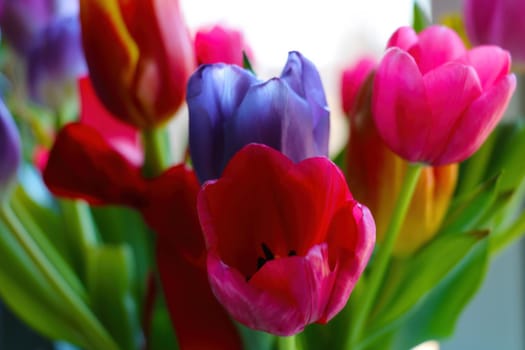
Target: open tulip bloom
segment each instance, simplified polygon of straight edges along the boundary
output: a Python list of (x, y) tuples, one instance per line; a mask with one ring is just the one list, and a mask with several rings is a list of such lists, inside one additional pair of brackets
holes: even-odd
[[(28, 93), (54, 111), (30, 103), (7, 87), (0, 103), (0, 298), (21, 320), (48, 339), (64, 341), (85, 350), (226, 350), (409, 349), (428, 339), (442, 340), (453, 333), (456, 321), (481, 283), (493, 256), (525, 233), (525, 215), (522, 209), (525, 168), (521, 166), (525, 144), (525, 126), (514, 121), (498, 126), (516, 85), (508, 52), (492, 45), (466, 49), (457, 34), (445, 27), (429, 26), (418, 33), (406, 26), (394, 32), (381, 59), (364, 57), (341, 74), (341, 104), (350, 124), (348, 144), (334, 160), (329, 159), (330, 112), (320, 73), (313, 62), (297, 51), (291, 51), (279, 76), (262, 81), (246, 58), (252, 54), (241, 32), (220, 26), (198, 33), (192, 43), (179, 1), (80, 0), (80, 32), (77, 17), (56, 18), (47, 0), (26, 2), (36, 8), (33, 24), (13, 1), (0, 1), (0, 25), (16, 55), (28, 57)], [(189, 137), (182, 160), (173, 161), (165, 123), (185, 101), (189, 112)], [(69, 123), (47, 117), (63, 108), (62, 82), (78, 81), (79, 119)], [(30, 164), (35, 149), (44, 150), (45, 162)], [(19, 39), (12, 30), (18, 26), (26, 28)], [(41, 173), (30, 170), (39, 165)]]

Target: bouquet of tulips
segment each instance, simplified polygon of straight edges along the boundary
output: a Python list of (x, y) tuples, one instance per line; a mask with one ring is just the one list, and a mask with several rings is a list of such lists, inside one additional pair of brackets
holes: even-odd
[[(392, 34), (381, 59), (364, 58), (342, 73), (341, 98), (349, 126), (349, 144), (330, 160), (329, 155), (330, 111), (316, 63), (292, 50), (279, 76), (266, 81), (257, 77), (252, 52), (239, 31), (221, 26), (203, 29), (190, 37), (178, 1), (80, 0), (79, 8), (71, 1), (4, 0), (0, 2), (0, 26), (5, 39), (0, 57), (4, 81), (0, 114), (0, 298), (24, 323), (49, 339), (64, 341), (83, 350), (193, 350), (406, 349), (430, 339), (444, 339), (452, 334), (459, 315), (480, 286), (492, 257), (525, 233), (525, 215), (522, 210), (525, 169), (521, 165), (521, 150), (525, 145), (525, 127), (514, 118), (500, 123), (516, 85), (509, 52), (494, 45), (467, 47), (461, 37), (448, 27), (426, 24), (417, 5), (415, 27), (401, 27)], [(189, 141), (166, 126), (185, 102), (189, 117)], [(174, 144), (182, 144), (182, 151), (174, 152)]]

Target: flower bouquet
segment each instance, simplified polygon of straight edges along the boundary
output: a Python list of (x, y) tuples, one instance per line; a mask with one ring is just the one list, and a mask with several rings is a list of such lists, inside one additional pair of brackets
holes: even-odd
[[(204, 28), (191, 37), (178, 1), (81, 0), (78, 8), (68, 1), (4, 1), (0, 2), (0, 27), (5, 35), (2, 51), (3, 93), (0, 114), (0, 297), (25, 324), (44, 336), (85, 350), (199, 349), (408, 349), (430, 339), (441, 340), (451, 335), (460, 314), (479, 287), (492, 257), (525, 233), (525, 215), (522, 210), (525, 169), (520, 165), (525, 129), (516, 119), (500, 123), (516, 85), (509, 52), (492, 45), (469, 47), (451, 28), (429, 24), (416, 4), (414, 27), (401, 27), (392, 34), (381, 59), (365, 58), (342, 72), (341, 100), (349, 125), (349, 142), (329, 158), (330, 112), (321, 77), (314, 63), (298, 51), (291, 51), (280, 75), (265, 81), (256, 75), (254, 54), (238, 30), (222, 26)], [(187, 105), (189, 142), (166, 126), (183, 104)], [(176, 157), (172, 144), (185, 144)]]

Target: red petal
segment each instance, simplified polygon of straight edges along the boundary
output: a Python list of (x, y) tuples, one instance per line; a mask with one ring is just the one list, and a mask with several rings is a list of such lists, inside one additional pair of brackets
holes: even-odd
[(78, 123), (70, 123), (60, 130), (49, 156), (48, 162), (44, 172), (44, 180), (46, 184), (53, 193), (59, 196), (84, 199), (91, 204), (121, 204), (135, 207), (141, 204), (143, 194), (145, 190), (145, 184), (140, 173), (140, 169), (131, 164), (111, 147), (96, 130), (89, 126)]
[(80, 96), (80, 105), (81, 109), (80, 114), (80, 119), (81, 123), (91, 126), (99, 132), (101, 136), (129, 161), (137, 166), (141, 165), (143, 161), (143, 154), (139, 139), (139, 134), (137, 129), (120, 121), (106, 109), (96, 95), (89, 77), (86, 76), (78, 80)]
[(151, 180), (147, 204), (142, 210), (145, 220), (158, 232), (157, 247), (157, 262), (164, 292), (174, 327), (181, 349), (190, 350), (218, 349), (223, 350), (234, 350), (242, 348), (238, 332), (228, 315), (212, 293), (208, 282), (204, 257), (204, 244), (196, 210), (196, 201), (199, 185), (194, 173), (182, 165), (170, 169), (156, 179)]

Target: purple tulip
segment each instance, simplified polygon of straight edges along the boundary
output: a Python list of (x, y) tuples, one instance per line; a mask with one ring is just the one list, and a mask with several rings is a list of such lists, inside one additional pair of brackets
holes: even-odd
[(29, 52), (36, 43), (39, 35), (55, 18), (66, 16), (70, 16), (78, 14), (78, 2), (73, 0), (0, 0), (0, 27), (3, 35), (8, 43), (20, 53), (24, 55)]
[(17, 128), (8, 109), (4, 104), (2, 100), (0, 100), (0, 200), (2, 200), (16, 175), (17, 170), (21, 160), (21, 147), (20, 140)]
[(525, 2), (521, 0), (466, 0), (464, 3), (464, 14), (466, 27), (469, 38), (475, 45), (486, 44), (494, 44), (502, 47), (510, 52), (515, 63), (525, 63), (525, 45), (522, 38), (525, 34), (525, 22), (523, 19), (525, 15)]
[(250, 143), (262, 143), (280, 151), (295, 162), (314, 156), (328, 156), (329, 113), (326, 99), (319, 74), (313, 64), (298, 52), (291, 52), (280, 77), (273, 78), (265, 82), (259, 80), (248, 71), (234, 65), (217, 64), (201, 66), (192, 76), (188, 84), (187, 99), (190, 117), (190, 148), (194, 167), (201, 182), (220, 177), (223, 169), (231, 157), (244, 146)]
[(86, 74), (87, 70), (82, 49), (80, 25), (77, 17), (71, 16), (57, 19), (41, 32), (38, 42), (27, 56), (27, 74), (30, 97), (35, 101), (56, 109), (60, 108), (61, 104), (68, 100), (69, 95), (75, 92), (77, 78)]

